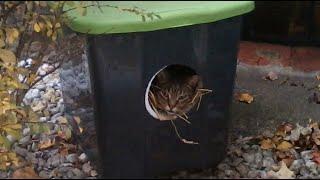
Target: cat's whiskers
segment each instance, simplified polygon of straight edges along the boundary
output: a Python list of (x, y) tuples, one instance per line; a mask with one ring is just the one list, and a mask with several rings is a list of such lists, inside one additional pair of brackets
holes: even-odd
[(185, 118), (178, 114), (176, 114), (177, 116), (186, 122), (186, 123), (190, 124), (192, 123)]
[(188, 117), (185, 112), (181, 112), (182, 114), (182, 116), (183, 114), (185, 118), (188, 119)]

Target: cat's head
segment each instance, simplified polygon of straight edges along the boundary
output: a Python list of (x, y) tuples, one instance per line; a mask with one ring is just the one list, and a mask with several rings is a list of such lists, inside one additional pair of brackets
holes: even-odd
[(202, 83), (199, 75), (193, 75), (185, 78), (178, 81), (173, 81), (173, 77), (164, 72), (160, 72), (156, 77), (157, 86), (153, 92), (156, 98), (157, 104), (157, 109), (160, 109), (169, 113), (179, 114), (188, 112), (192, 108), (193, 104), (191, 103), (196, 93), (197, 89), (202, 87)]

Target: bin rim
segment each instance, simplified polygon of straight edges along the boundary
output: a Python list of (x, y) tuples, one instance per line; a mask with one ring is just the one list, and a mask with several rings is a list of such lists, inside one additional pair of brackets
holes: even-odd
[[(100, 9), (96, 6), (91, 6), (87, 7), (87, 13), (83, 17), (77, 9), (71, 10), (67, 3), (64, 7), (64, 11), (66, 11), (67, 17), (71, 21), (67, 24), (71, 29), (77, 32), (97, 35), (100, 34), (128, 33), (153, 31), (158, 30), (186, 26), (213, 22), (248, 13), (254, 9), (254, 1), (100, 1), (99, 4), (101, 5)], [(106, 6), (107, 5), (116, 6), (122, 8), (131, 8), (138, 7), (140, 12), (142, 9), (146, 12), (151, 12), (159, 15), (161, 19), (154, 16), (153, 20), (147, 17), (146, 16), (146, 21), (142, 21), (142, 17), (134, 13), (120, 10), (119, 9)]]

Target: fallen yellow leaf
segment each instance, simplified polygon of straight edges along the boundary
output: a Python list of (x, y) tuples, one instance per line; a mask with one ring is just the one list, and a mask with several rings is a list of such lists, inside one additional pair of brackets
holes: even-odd
[(283, 161), (281, 161), (281, 166), (279, 171), (277, 172), (276, 173), (277, 178), (282, 179), (290, 179), (294, 178), (295, 175), (294, 172), (288, 169), (285, 162)]
[(34, 31), (36, 32), (40, 32), (41, 30), (41, 29), (38, 23), (35, 23), (34, 26)]
[(282, 141), (277, 147), (278, 150), (283, 151), (287, 151), (293, 147), (294, 146), (290, 143), (286, 141)]
[(253, 101), (254, 97), (253, 99), (253, 95), (252, 97), (249, 93), (242, 93), (238, 96), (238, 100), (241, 102), (245, 102), (249, 104)]
[(271, 149), (275, 147), (275, 145), (272, 141), (272, 140), (268, 138), (269, 139), (265, 139), (260, 142), (261, 146), (261, 149), (268, 150), (266, 149)]

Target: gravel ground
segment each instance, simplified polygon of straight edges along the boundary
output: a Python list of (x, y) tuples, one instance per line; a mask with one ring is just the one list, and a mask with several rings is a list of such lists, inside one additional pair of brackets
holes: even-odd
[[(60, 141), (53, 135), (60, 132), (70, 132), (71, 128), (68, 124), (67, 120), (64, 116), (64, 110), (65, 110), (61, 92), (61, 84), (59, 76), (59, 69), (47, 76), (41, 81), (36, 84), (26, 95), (24, 99), (24, 103), (29, 105), (41, 116), (39, 121), (48, 124), (51, 133), (43, 133), (39, 135), (31, 135), (31, 129), (26, 126), (23, 130), (23, 138), (17, 143), (15, 143), (13, 149), (21, 158), (25, 160), (21, 166), (29, 166), (33, 167), (36, 174), (42, 178), (78, 178), (94, 179), (98, 177), (98, 174), (94, 167), (95, 165), (91, 163), (87, 155), (80, 150), (79, 146), (71, 141)], [(54, 67), (45, 64), (37, 70), (39, 75), (44, 75)], [(9, 178), (12, 176), (13, 170), (9, 170), (8, 172), (0, 172), (0, 178)], [(28, 61), (22, 61), (19, 66), (28, 66)]]

